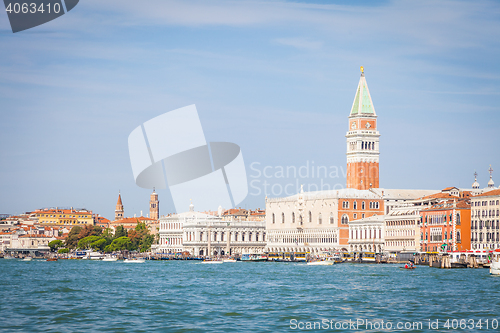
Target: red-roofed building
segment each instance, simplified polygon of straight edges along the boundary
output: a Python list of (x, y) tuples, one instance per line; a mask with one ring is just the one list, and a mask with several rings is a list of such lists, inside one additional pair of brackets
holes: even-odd
[(421, 220), (420, 223), (420, 250), (427, 252), (454, 251), (463, 251), (470, 250), (471, 246), (471, 235), (470, 231), (471, 221), (471, 208), (469, 199), (459, 199), (455, 197), (452, 199), (442, 201), (420, 211)]

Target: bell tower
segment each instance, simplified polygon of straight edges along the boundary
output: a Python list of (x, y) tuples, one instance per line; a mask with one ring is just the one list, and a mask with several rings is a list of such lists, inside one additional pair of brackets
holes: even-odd
[(347, 188), (352, 188), (362, 190), (379, 187), (379, 139), (380, 135), (377, 129), (377, 117), (364, 75), (364, 68), (361, 66), (361, 75), (354, 100), (349, 117), (349, 129), (346, 135), (347, 141)]
[(119, 220), (124, 218), (124, 210), (123, 206), (120, 191), (119, 194), (115, 210), (115, 220)]
[(150, 197), (150, 210), (149, 217), (155, 220), (158, 220), (159, 218), (159, 204), (158, 195), (155, 191), (155, 189), (153, 189), (153, 192)]

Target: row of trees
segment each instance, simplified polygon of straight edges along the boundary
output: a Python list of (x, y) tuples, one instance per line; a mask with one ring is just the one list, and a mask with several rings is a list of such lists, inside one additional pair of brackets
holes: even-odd
[(58, 250), (59, 254), (69, 252), (69, 249), (91, 249), (98, 251), (110, 252), (124, 250), (146, 252), (150, 250), (155, 238), (149, 231), (145, 223), (139, 221), (134, 229), (128, 231), (122, 226), (118, 226), (114, 233), (108, 228), (103, 230), (101, 227), (88, 225), (83, 227), (79, 226), (74, 226), (63, 243), (61, 240), (54, 240), (48, 244), (52, 251)]

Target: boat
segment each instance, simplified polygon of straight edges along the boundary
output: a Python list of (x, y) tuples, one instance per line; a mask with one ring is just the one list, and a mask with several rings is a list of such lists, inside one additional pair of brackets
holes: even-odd
[(129, 258), (124, 260), (124, 263), (144, 263), (145, 261), (145, 259), (141, 258)]
[(227, 259), (223, 259), (224, 264), (225, 263), (229, 263), (236, 262), (238, 261), (236, 259), (228, 258)]
[(49, 258), (45, 261), (58, 261), (58, 259), (56, 258)]
[(105, 256), (102, 260), (102, 261), (106, 261), (113, 262), (118, 260), (119, 259), (115, 256), (112, 256), (109, 255)]
[(99, 252), (89, 251), (87, 251), (85, 257), (84, 255), (83, 259), (96, 260), (100, 260), (104, 258), (104, 255)]
[(493, 251), (492, 258), (490, 265), (490, 274), (495, 275), (500, 275), (500, 249), (496, 249), (494, 253)]
[(31, 261), (32, 259), (32, 257), (28, 257), (30, 256), (26, 257), (22, 260), (25, 261)]
[(206, 264), (221, 264), (224, 262), (221, 260), (214, 260), (210, 259), (206, 259), (202, 261), (199, 263)]
[(249, 254), (243, 254), (241, 258), (241, 261), (249, 261), (254, 262), (263, 261), (267, 261), (268, 259), (267, 255)]
[(326, 258), (317, 260), (314, 260), (307, 262), (307, 265), (319, 265), (323, 266), (328, 265), (333, 265), (335, 262), (333, 258), (331, 257)]
[(15, 259), (15, 257), (9, 255), (5, 255), (4, 258), (5, 259)]

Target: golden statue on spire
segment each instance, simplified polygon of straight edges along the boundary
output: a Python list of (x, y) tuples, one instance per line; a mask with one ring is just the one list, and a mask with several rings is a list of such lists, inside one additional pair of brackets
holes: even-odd
[(364, 67), (362, 66), (360, 67), (361, 73), (364, 73)]

